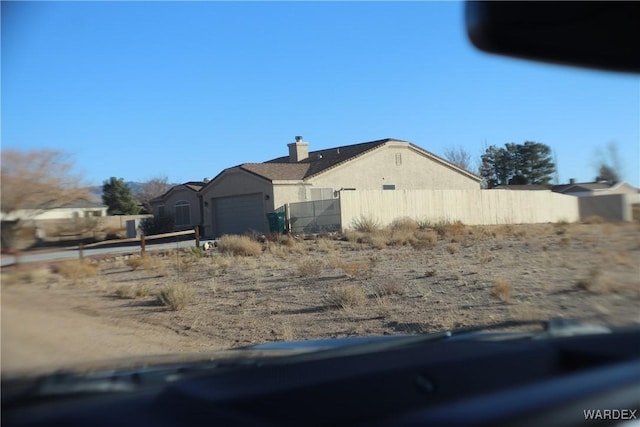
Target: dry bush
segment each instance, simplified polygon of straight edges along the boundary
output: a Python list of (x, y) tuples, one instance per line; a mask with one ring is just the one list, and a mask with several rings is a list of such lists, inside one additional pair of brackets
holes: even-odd
[(373, 218), (364, 216), (360, 216), (352, 221), (352, 228), (356, 231), (360, 232), (369, 233), (374, 232), (380, 229), (380, 222)]
[(403, 295), (405, 292), (405, 288), (404, 284), (398, 281), (389, 281), (381, 283), (376, 286), (374, 291), (376, 295), (382, 297), (390, 295)]
[(194, 296), (192, 288), (188, 285), (182, 282), (178, 282), (166, 286), (161, 290), (157, 297), (159, 303), (168, 307), (172, 310), (177, 311), (184, 309), (186, 306), (194, 301)]
[(603, 292), (607, 290), (607, 284), (604, 279), (604, 275), (602, 270), (598, 267), (594, 265), (589, 271), (586, 277), (580, 279), (576, 281), (576, 286), (578, 289), (587, 291), (595, 293)]
[(397, 229), (392, 229), (390, 238), (388, 243), (392, 246), (402, 246), (409, 245), (413, 242), (417, 240), (414, 235), (414, 230), (406, 228), (395, 228)]
[(231, 254), (235, 256), (259, 256), (262, 252), (262, 245), (258, 242), (246, 236), (230, 235), (223, 235), (218, 241), (218, 249), (223, 253)]
[(410, 241), (411, 246), (415, 249), (427, 249), (435, 247), (437, 244), (437, 235), (435, 231), (431, 230), (432, 231), (418, 231), (414, 233), (414, 239)]
[(583, 220), (582, 223), (585, 224), (601, 224), (607, 222), (604, 218), (598, 215), (591, 215)]
[(85, 260), (79, 260), (75, 260), (59, 262), (52, 266), (52, 271), (75, 283), (79, 283), (88, 278), (94, 277), (99, 273), (99, 269), (97, 264), (93, 264)]
[(370, 278), (372, 275), (372, 263), (367, 261), (352, 261), (348, 262), (340, 262), (339, 267), (348, 277), (353, 279), (358, 278)]
[(370, 244), (373, 248), (378, 249), (383, 249), (387, 247), (387, 243), (388, 239), (382, 234), (378, 233), (376, 233), (371, 236), (370, 240)]
[(16, 269), (10, 270), (2, 273), (2, 284), (10, 285), (19, 284), (40, 284), (53, 282), (55, 281), (55, 277), (47, 267), (40, 267), (32, 268), (34, 267), (23, 268), (21, 266)]
[(367, 298), (362, 286), (354, 284), (348, 284), (346, 285), (330, 287), (324, 297), (324, 302), (327, 307), (332, 308), (338, 308), (343, 309), (362, 306), (366, 303)]
[(295, 337), (294, 330), (291, 324), (285, 321), (282, 325), (282, 332), (281, 334), (284, 341), (290, 341), (294, 340)]
[(466, 226), (461, 221), (449, 222), (444, 221), (436, 224), (432, 227), (438, 234), (442, 239), (451, 238), (455, 238), (465, 234)]
[(298, 262), (297, 267), (298, 275), (301, 277), (318, 277), (321, 272), (321, 263), (316, 259), (306, 259)]
[(332, 252), (336, 250), (336, 244), (334, 241), (327, 238), (321, 238), (316, 241), (316, 245), (317, 250), (321, 252), (328, 253)]
[(133, 299), (149, 296), (150, 292), (148, 285), (144, 284), (128, 285), (127, 287), (126, 285), (121, 286), (116, 289), (115, 294), (118, 298)]
[(448, 252), (453, 255), (454, 253), (455, 255), (458, 251), (458, 246), (454, 244), (449, 244), (446, 249), (447, 249)]
[(408, 231), (412, 233), (418, 229), (419, 225), (417, 221), (411, 218), (407, 217), (403, 217), (394, 220), (388, 227), (393, 231), (397, 231), (399, 230)]
[(504, 278), (500, 277), (495, 280), (492, 295), (497, 298), (505, 302), (509, 301), (512, 292), (512, 288), (511, 284), (507, 282)]
[(569, 226), (569, 222), (565, 220), (561, 220), (553, 224), (554, 231), (556, 235), (564, 235), (568, 230)]

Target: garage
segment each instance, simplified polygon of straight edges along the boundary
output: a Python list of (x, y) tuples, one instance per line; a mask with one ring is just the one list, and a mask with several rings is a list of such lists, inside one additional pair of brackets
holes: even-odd
[(250, 230), (265, 232), (266, 220), (262, 193), (254, 193), (256, 194), (228, 197), (213, 198), (215, 233), (218, 237), (225, 234), (243, 234)]

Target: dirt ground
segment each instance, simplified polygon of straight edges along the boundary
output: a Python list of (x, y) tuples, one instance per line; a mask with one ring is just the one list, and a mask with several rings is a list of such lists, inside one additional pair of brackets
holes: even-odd
[[(416, 333), (514, 319), (576, 318), (599, 324), (640, 323), (640, 224), (552, 224), (481, 227), (457, 227), (441, 230), (398, 230), (384, 234), (355, 233), (302, 240), (286, 239), (262, 244), (262, 252), (256, 256), (231, 256), (216, 249), (203, 253), (196, 251), (149, 253), (144, 259), (136, 255), (41, 265), (24, 265), (2, 269), (2, 326), (1, 359), (3, 373), (57, 368), (77, 363), (123, 356), (204, 352), (271, 341), (350, 336)], [(159, 293), (174, 292), (176, 310), (159, 302)]]

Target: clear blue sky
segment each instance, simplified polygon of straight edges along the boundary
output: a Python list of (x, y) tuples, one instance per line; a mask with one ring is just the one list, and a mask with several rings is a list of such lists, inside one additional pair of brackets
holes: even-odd
[(623, 178), (635, 186), (640, 186), (640, 82), (639, 76), (584, 70), (498, 57), (475, 51), (465, 37), (462, 3), (456, 2), (294, 2), (103, 2), (2, 2), (2, 148), (56, 148), (70, 153), (89, 184), (100, 184), (112, 175), (136, 182), (163, 175), (176, 183), (216, 176), (222, 169), (246, 162), (260, 162), (287, 154), (286, 144), (302, 134), (312, 150), (391, 137), (407, 140), (441, 156), (449, 146), (461, 146), (478, 158), (485, 146), (530, 140), (547, 144), (556, 151), (561, 183), (572, 177), (585, 182), (595, 178), (596, 151), (616, 142), (623, 162)]

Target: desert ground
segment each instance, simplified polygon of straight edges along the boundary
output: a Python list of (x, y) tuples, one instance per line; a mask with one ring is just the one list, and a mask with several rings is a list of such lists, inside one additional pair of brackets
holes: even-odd
[(272, 341), (352, 336), (417, 333), (515, 319), (575, 318), (598, 324), (620, 325), (640, 322), (640, 223), (608, 223), (604, 222), (485, 226), (466, 226), (462, 224), (421, 225), (404, 219), (381, 231), (374, 226), (343, 234), (311, 236), (267, 236), (259, 241), (248, 237), (226, 236), (215, 249), (153, 252), (125, 255), (43, 264), (26, 264), (4, 268), (1, 275), (2, 341), (2, 373), (47, 370), (116, 357), (174, 353), (199, 353)]

